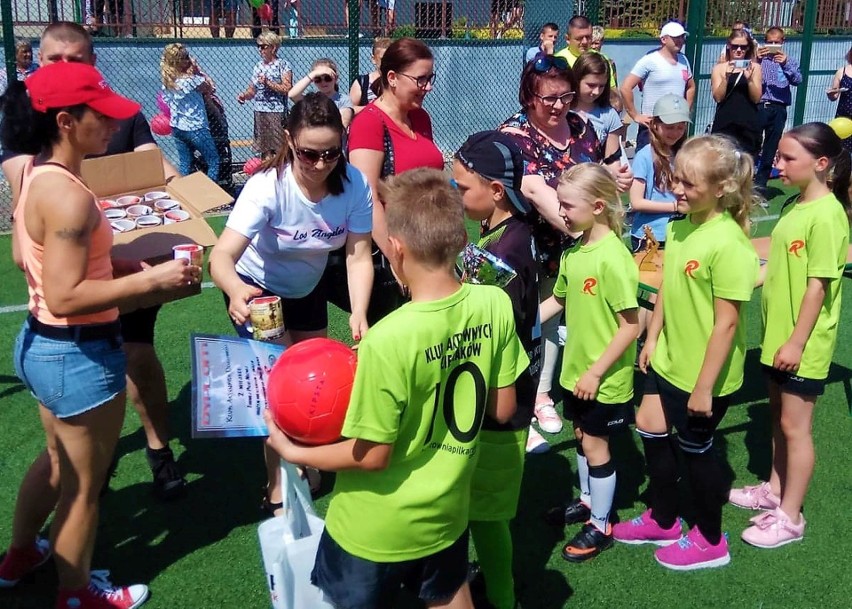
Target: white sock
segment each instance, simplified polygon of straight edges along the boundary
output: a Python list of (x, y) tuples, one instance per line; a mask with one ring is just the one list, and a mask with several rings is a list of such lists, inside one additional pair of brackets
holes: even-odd
[(588, 462), (584, 454), (581, 454), (580, 448), (577, 453), (577, 467), (581, 494), (580, 499), (585, 505), (590, 506), (591, 502), (591, 498), (589, 476), (589, 469)]
[(616, 485), (616, 474), (611, 461), (602, 465), (589, 467), (589, 482), (591, 493), (591, 516), (590, 520), (601, 532), (607, 532), (607, 526), (613, 502)]

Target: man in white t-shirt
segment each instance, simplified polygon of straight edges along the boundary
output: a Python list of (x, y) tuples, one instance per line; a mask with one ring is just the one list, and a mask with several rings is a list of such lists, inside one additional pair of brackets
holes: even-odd
[[(650, 136), (648, 128), (652, 120), (653, 106), (662, 95), (673, 94), (684, 97), (691, 110), (696, 92), (696, 86), (690, 64), (685, 55), (681, 52), (688, 34), (680, 22), (670, 21), (664, 25), (660, 32), (660, 48), (640, 58), (626, 78), (620, 89), (624, 103), (624, 107), (633, 120), (639, 124), (636, 151), (648, 144)], [(634, 101), (634, 89), (639, 85), (643, 94), (641, 108), (637, 110)]]

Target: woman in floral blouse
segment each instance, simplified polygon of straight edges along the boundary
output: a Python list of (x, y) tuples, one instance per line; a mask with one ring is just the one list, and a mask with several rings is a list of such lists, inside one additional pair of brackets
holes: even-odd
[[(542, 296), (547, 297), (554, 284), (562, 252), (572, 240), (560, 215), (555, 186), (562, 171), (574, 165), (585, 162), (601, 163), (601, 147), (594, 129), (580, 116), (569, 111), (578, 87), (573, 72), (564, 59), (541, 54), (533, 61), (526, 64), (521, 77), (519, 96), (521, 111), (508, 118), (498, 129), (512, 137), (520, 149), (525, 162), (525, 176), (522, 182), (522, 191), (534, 207), (528, 218), (532, 225), (539, 264)], [(537, 395), (535, 413), (541, 427), (547, 432), (554, 433), (561, 431), (562, 423), (554, 408), (550, 393), (558, 349), (557, 334), (559, 321), (558, 317), (542, 326), (542, 372)], [(629, 168), (616, 162), (609, 169), (616, 178), (622, 191), (629, 189), (633, 179)], [(543, 439), (531, 429), (528, 451), (544, 443)]]

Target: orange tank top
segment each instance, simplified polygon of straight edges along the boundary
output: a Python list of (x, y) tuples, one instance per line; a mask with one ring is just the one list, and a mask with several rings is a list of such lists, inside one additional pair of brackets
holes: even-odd
[(65, 317), (57, 316), (50, 312), (44, 297), (43, 270), (44, 247), (33, 240), (26, 229), (24, 217), (30, 187), (34, 179), (40, 175), (50, 172), (62, 173), (92, 194), (92, 205), (98, 208), (101, 217), (91, 234), (86, 273), (86, 280), (113, 280), (113, 271), (110, 255), (113, 239), (111, 226), (97, 204), (97, 198), (78, 177), (60, 165), (49, 163), (34, 167), (32, 159), (25, 168), (19, 200), (14, 213), (14, 231), (23, 261), (28, 287), (29, 298), (28, 307), (31, 314), (42, 323), (55, 326), (65, 326), (103, 324), (116, 320), (118, 316), (118, 308), (114, 307), (99, 312)]

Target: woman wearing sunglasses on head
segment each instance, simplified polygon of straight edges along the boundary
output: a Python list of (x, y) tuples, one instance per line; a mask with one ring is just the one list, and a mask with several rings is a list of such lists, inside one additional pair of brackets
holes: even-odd
[[(563, 170), (583, 162), (603, 162), (603, 151), (593, 126), (578, 114), (570, 111), (578, 88), (575, 75), (565, 59), (551, 55), (539, 54), (536, 59), (526, 64), (521, 76), (519, 100), (522, 109), (497, 128), (512, 137), (520, 149), (525, 162), (525, 175), (522, 181), (522, 191), (534, 207), (529, 215), (538, 257), (542, 296), (548, 297), (557, 276), (561, 254), (569, 242), (566, 225), (560, 214), (555, 188)], [(542, 371), (536, 401), (536, 416), (542, 429), (550, 433), (558, 433), (562, 428), (562, 422), (555, 410), (549, 394), (558, 353), (557, 335), (559, 320), (558, 315), (542, 326)], [(608, 168), (616, 178), (621, 192), (630, 188), (633, 176), (629, 168), (616, 161)], [(528, 450), (544, 445), (544, 441), (532, 428)]]
[(715, 65), (711, 73), (711, 92), (717, 105), (711, 129), (711, 133), (729, 136), (736, 142), (740, 149), (755, 158), (759, 155), (762, 138), (758, 116), (757, 104), (763, 93), (762, 67), (756, 57), (755, 44), (749, 33), (743, 30), (733, 30), (727, 40), (725, 51), (726, 61)]
[(356, 116), (351, 125), (348, 142), (350, 163), (362, 171), (370, 184), (373, 194), (373, 222), (374, 260), (377, 270), (368, 317), (370, 323), (374, 323), (402, 304), (404, 300), (384, 255), (388, 247), (387, 231), (383, 203), (377, 198), (377, 185), (385, 177), (421, 167), (444, 169), (443, 155), (434, 143), (430, 116), (423, 108), (424, 97), (431, 91), (435, 80), (434, 57), (428, 46), (417, 39), (403, 38), (392, 43), (383, 55), (379, 69), (380, 75), (371, 86), (378, 97)]
[(340, 112), (344, 129), (348, 129), (354, 115), (353, 106), (348, 94), (340, 92), (338, 81), (339, 70), (336, 62), (329, 58), (321, 58), (314, 61), (310, 72), (304, 77), (295, 83), (288, 93), (289, 98), (295, 102), (302, 100), (305, 89), (313, 84), (318, 92), (324, 95), (333, 101)]
[[(209, 259), (211, 277), (224, 294), (228, 311), (238, 335), (248, 338), (249, 302), (259, 296), (279, 296), (281, 301), (286, 332), (281, 342), (296, 342), (327, 335), (327, 282), (321, 281), (330, 251), (344, 247), (351, 313), (349, 323), (353, 339), (358, 341), (368, 329), (366, 317), (373, 277), (371, 256), (372, 198), (368, 183), (362, 173), (347, 163), (342, 153), (343, 124), (335, 104), (323, 94), (311, 93), (294, 105), (289, 114), (284, 146), (275, 157), (266, 160), (245, 186)], [(278, 455), (267, 450), (268, 487), (263, 506), (272, 513), (282, 508)]]
[(281, 40), (279, 36), (272, 32), (264, 32), (256, 38), (257, 46), (261, 59), (253, 68), (251, 80), (246, 90), (237, 95), (237, 101), (242, 104), (249, 100), (254, 101), (254, 148), (263, 158), (273, 156), (282, 149), (284, 128), (288, 104), (288, 93), (292, 86), (292, 70), (290, 64), (285, 60), (277, 57)]

